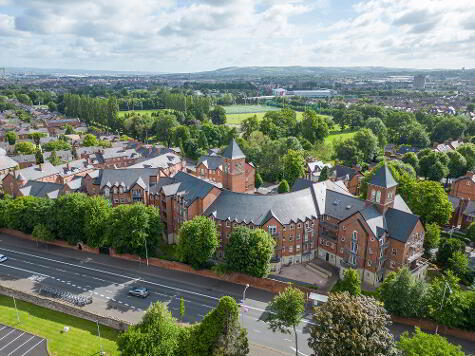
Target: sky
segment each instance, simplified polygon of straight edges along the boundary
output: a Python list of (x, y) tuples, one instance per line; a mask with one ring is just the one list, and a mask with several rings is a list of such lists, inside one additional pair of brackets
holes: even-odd
[(414, 68), (475, 68), (475, 0), (0, 0), (0, 66), (50, 68), (174, 72), (194, 72), (232, 66), (376, 66)]

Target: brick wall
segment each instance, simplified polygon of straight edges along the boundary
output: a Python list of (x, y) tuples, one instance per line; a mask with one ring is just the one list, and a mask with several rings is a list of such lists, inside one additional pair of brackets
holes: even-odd
[(14, 297), (20, 300), (52, 310), (61, 312), (66, 314), (71, 315), (94, 322), (98, 321), (102, 325), (110, 327), (117, 330), (124, 331), (128, 329), (130, 323), (117, 319), (112, 318), (102, 315), (93, 313), (59, 301), (42, 296), (28, 293), (10, 288), (0, 285), (0, 294), (7, 296)]

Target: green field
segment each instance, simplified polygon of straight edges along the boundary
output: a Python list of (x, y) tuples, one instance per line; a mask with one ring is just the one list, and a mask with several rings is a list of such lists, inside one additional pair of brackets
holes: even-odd
[(119, 111), (118, 115), (121, 117), (125, 116), (126, 113), (131, 113), (135, 112), (141, 114), (151, 114), (160, 110), (156, 109), (154, 110), (135, 110), (123, 111)]
[(330, 135), (325, 138), (324, 143), (326, 145), (331, 145), (338, 139), (345, 139), (352, 138), (356, 133), (356, 131), (351, 132), (347, 130), (343, 131), (330, 131)]
[[(101, 338), (97, 337), (97, 328), (95, 323), (28, 303), (20, 301), (16, 301), (20, 317), (20, 323), (18, 323), (12, 298), (5, 296), (0, 296), (0, 323), (46, 338), (48, 341), (48, 348), (51, 356), (61, 356), (65, 355), (72, 356), (95, 355), (99, 354), (101, 341), (106, 355), (120, 355), (115, 341), (119, 332), (113, 329), (104, 326), (100, 326)], [(64, 326), (69, 326), (70, 330), (64, 334), (63, 330)]]
[(276, 111), (280, 110), (280, 108), (272, 106), (262, 105), (232, 105), (228, 106), (224, 106), (224, 108), (227, 114), (235, 114), (264, 113), (270, 111)]
[[(254, 115), (256, 115), (259, 121), (260, 120), (262, 119), (266, 112), (255, 112), (253, 113), (247, 113), (227, 114), (226, 116), (227, 120), (227, 124), (238, 125), (244, 120)], [(303, 112), (296, 112), (297, 116), (297, 120), (299, 121), (301, 120), (303, 116)]]

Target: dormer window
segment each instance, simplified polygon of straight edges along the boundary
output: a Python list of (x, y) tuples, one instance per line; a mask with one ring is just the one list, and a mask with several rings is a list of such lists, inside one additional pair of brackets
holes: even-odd
[(105, 188), (104, 190), (104, 194), (105, 196), (109, 196), (110, 191), (109, 188)]
[(113, 188), (113, 193), (116, 194), (117, 194), (118, 191), (116, 187)]
[(119, 187), (119, 193), (122, 194), (123, 192), (123, 187)]

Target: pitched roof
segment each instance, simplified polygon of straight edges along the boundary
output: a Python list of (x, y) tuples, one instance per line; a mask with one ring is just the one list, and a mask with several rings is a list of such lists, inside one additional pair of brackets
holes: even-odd
[(238, 159), (245, 158), (244, 154), (237, 143), (233, 138), (220, 156), (230, 159)]
[(198, 161), (196, 165), (196, 167), (200, 165), (200, 164), (204, 164), (207, 168), (211, 170), (222, 169), (222, 165), (224, 160), (222, 156), (211, 155), (213, 156), (201, 156)]
[(7, 156), (0, 156), (0, 170), (4, 170), (12, 168), (16, 166), (18, 166), (18, 162)]
[(373, 175), (369, 183), (373, 185), (382, 187), (386, 188), (390, 188), (395, 186), (398, 184), (395, 180), (386, 164), (385, 166), (380, 167)]
[(336, 179), (345, 179), (346, 175), (347, 176), (350, 181), (353, 177), (354, 176), (359, 173), (358, 171), (350, 167), (339, 165), (335, 165), (333, 172), (333, 173), (336, 177)]
[(168, 152), (147, 160), (143, 160), (126, 168), (160, 168), (165, 169), (177, 164), (181, 163), (181, 157), (176, 154), (172, 152)]
[(179, 195), (183, 197), (186, 206), (190, 205), (198, 198), (202, 198), (206, 197), (211, 190), (216, 186), (206, 181), (196, 177), (180, 171), (173, 177), (173, 183), (171, 184), (165, 185), (161, 188), (166, 196)]
[(387, 227), (388, 233), (390, 237), (405, 243), (408, 239), (412, 231), (416, 225), (419, 220), (419, 216), (412, 214), (399, 210), (392, 208), (390, 208), (386, 211), (385, 216)]
[(125, 169), (103, 169), (99, 170), (99, 174), (97, 178), (94, 179), (94, 183), (100, 185), (100, 189), (107, 185), (109, 187), (123, 183), (127, 191), (136, 183), (139, 183), (145, 190), (150, 185), (149, 181), (151, 176), (157, 176), (159, 170), (151, 168), (135, 168), (129, 169), (123, 168)]
[(46, 182), (36, 181), (32, 180), (27, 182), (27, 183), (24, 187), (19, 189), (23, 196), (47, 197), (48, 198), (53, 199), (57, 198), (60, 194), (64, 186), (61, 184)]
[(42, 168), (38, 165), (33, 166), (18, 170), (14, 172), (15, 177), (18, 177), (20, 175), (27, 180), (35, 180), (52, 175), (59, 174), (59, 170), (55, 167), (54, 167), (50, 162), (46, 161), (42, 164)]

